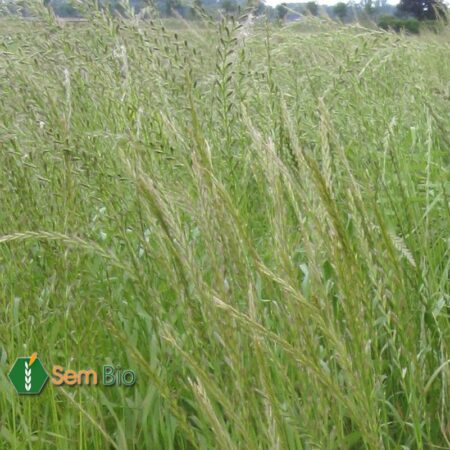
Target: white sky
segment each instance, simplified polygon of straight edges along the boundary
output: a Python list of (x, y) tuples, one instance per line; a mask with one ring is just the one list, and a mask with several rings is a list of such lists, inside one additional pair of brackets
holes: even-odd
[[(269, 6), (275, 6), (279, 4), (284, 2), (287, 3), (305, 3), (309, 0), (265, 0), (265, 4)], [(346, 0), (317, 0), (318, 5), (332, 5), (338, 3), (339, 1), (343, 1), (346, 2)], [(394, 5), (398, 4), (400, 0), (388, 0), (388, 3)]]

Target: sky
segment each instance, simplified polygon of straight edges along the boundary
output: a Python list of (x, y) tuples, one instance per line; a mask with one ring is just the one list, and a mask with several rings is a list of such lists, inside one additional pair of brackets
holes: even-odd
[[(307, 0), (265, 0), (265, 4), (269, 6), (275, 6), (279, 4), (284, 2), (287, 3), (301, 3), (309, 1)], [(316, 2), (320, 5), (332, 5), (338, 3), (339, 1), (343, 1), (345, 2), (347, 0), (319, 0)], [(399, 3), (399, 0), (388, 0), (388, 3), (392, 4), (396, 5), (395, 4)]]
[[(296, 3), (297, 1), (297, 0), (266, 0), (264, 3), (269, 6), (275, 6), (279, 4), (284, 2), (287, 3)], [(321, 1), (316, 3), (323, 4), (332, 4), (336, 2), (332, 0), (330, 0), (322, 1), (324, 0)], [(298, 1), (298, 3), (306, 2), (308, 0), (298, 0)]]

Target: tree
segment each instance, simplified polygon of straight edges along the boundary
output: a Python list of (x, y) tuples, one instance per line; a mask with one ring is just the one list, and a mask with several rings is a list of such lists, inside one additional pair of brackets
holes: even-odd
[(199, 14), (202, 14), (199, 12), (203, 10), (203, 7), (202, 0), (194, 0), (193, 3), (193, 5), (190, 12), (191, 13), (191, 17), (195, 19), (198, 18)]
[(59, 2), (53, 2), (53, 1), (50, 3), (53, 9), (55, 14), (60, 17), (80, 17), (80, 13), (68, 2), (63, 1)]
[(318, 14), (318, 4), (314, 1), (310, 1), (306, 4), (306, 8), (309, 13), (314, 16), (317, 16)]
[(231, 14), (237, 11), (238, 7), (237, 2), (234, 0), (222, 0), (221, 5), (222, 9), (228, 14)]
[(254, 14), (257, 16), (259, 16), (265, 13), (266, 9), (266, 5), (265, 5), (264, 1), (260, 1), (258, 0), (254, 6), (253, 5), (254, 10)]
[(368, 0), (363, 3), (364, 11), (369, 17), (375, 13), (376, 9), (376, 7), (374, 7), (372, 0)]
[(181, 4), (180, 0), (166, 0), (165, 7), (165, 12), (166, 16), (171, 17), (175, 11), (178, 12), (180, 12)]
[(446, 5), (440, 0), (401, 0), (398, 6), (398, 12), (402, 15), (411, 15), (415, 17), (419, 20), (435, 20), (439, 18), (446, 18)]
[(278, 19), (282, 21), (284, 20), (286, 15), (287, 15), (288, 10), (286, 6), (286, 3), (284, 3), (277, 5), (276, 10), (276, 11)]
[(334, 6), (333, 11), (342, 22), (347, 15), (348, 11), (348, 7), (346, 3), (340, 2)]

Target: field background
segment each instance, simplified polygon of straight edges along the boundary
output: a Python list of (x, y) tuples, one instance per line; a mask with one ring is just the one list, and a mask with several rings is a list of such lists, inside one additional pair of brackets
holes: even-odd
[[(450, 60), (449, 33), (408, 37), (357, 26), (340, 26), (319, 20), (285, 26), (227, 21), (191, 26), (170, 22), (121, 21), (96, 13), (84, 24), (59, 24), (50, 16), (39, 22), (0, 22), (0, 449), (419, 449), (450, 448), (449, 386)], [(5, 374), (15, 359), (36, 351), (48, 369), (57, 364), (73, 369), (99, 368), (106, 363), (136, 370), (139, 380), (134, 388), (77, 387), (55, 388), (50, 384), (38, 398), (17, 397)]]

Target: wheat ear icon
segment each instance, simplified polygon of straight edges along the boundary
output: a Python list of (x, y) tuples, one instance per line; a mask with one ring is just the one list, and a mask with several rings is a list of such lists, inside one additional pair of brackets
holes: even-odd
[(25, 387), (26, 391), (30, 391), (31, 389), (31, 368), (29, 368), (29, 366), (28, 362), (25, 362)]
[(30, 391), (31, 389), (31, 384), (32, 380), (31, 375), (31, 367), (34, 363), (35, 362), (37, 357), (37, 353), (33, 353), (31, 357), (30, 358), (29, 362), (25, 362), (25, 387), (26, 391)]

